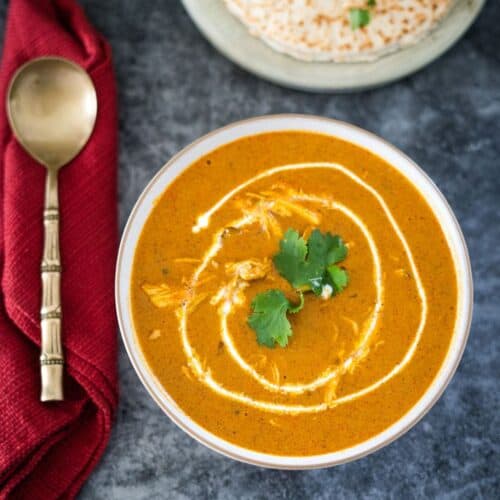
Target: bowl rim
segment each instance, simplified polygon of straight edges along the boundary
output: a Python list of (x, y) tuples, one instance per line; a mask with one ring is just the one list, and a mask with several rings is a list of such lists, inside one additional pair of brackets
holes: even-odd
[[(473, 283), (470, 259), (465, 239), (455, 215), (443, 194), (422, 168), (392, 144), (370, 132), (349, 123), (329, 118), (303, 114), (274, 114), (255, 117), (235, 122), (208, 133), (183, 148), (161, 167), (141, 193), (131, 211), (122, 234), (117, 258), (115, 276), (115, 304), (119, 328), (126, 351), (136, 373), (149, 394), (156, 403), (173, 422), (195, 440), (218, 453), (241, 462), (267, 468), (304, 470), (334, 466), (356, 460), (374, 452), (391, 443), (407, 432), (423, 418), (439, 399), (455, 374), (463, 354), (471, 327), (473, 304)], [(136, 340), (129, 301), (129, 279), (138, 238), (157, 198), (175, 178), (198, 158), (216, 148), (240, 138), (273, 131), (290, 131), (294, 130), (330, 135), (343, 139), (365, 149), (370, 145), (379, 147), (374, 153), (382, 158), (407, 178), (422, 195), (424, 186), (434, 198), (433, 203), (428, 202), (442, 228), (453, 256), (458, 279), (458, 303), (455, 330), (445, 358), (438, 372), (421, 397), (411, 409), (382, 432), (353, 446), (325, 454), (301, 456), (277, 455), (254, 451), (229, 442), (208, 431), (181, 410), (149, 369)], [(199, 153), (160, 187), (158, 183), (170, 174), (172, 167), (198, 149)], [(228, 140), (223, 140), (213, 145), (215, 139), (230, 135), (236, 130), (236, 135)], [(140, 225), (137, 218), (140, 211), (145, 214)], [(137, 233), (131, 240), (131, 231)], [(388, 157), (401, 162), (388, 161)]]

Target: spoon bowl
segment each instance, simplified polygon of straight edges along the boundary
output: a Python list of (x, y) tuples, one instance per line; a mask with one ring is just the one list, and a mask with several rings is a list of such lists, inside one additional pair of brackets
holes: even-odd
[(88, 74), (78, 65), (65, 59), (53, 57), (45, 57), (32, 60), (20, 67), (12, 79), (8, 94), (8, 118), (16, 137), (25, 150), (40, 163), (49, 168), (57, 169), (70, 162), (81, 150), (89, 139), (94, 127), (97, 111), (97, 99), (94, 86)]
[(62, 330), (61, 283), (61, 263), (59, 245), (59, 210), (57, 176), (59, 169), (71, 161), (82, 149), (90, 138), (95, 124), (97, 112), (97, 97), (93, 83), (86, 71), (71, 61), (57, 57), (45, 57), (31, 60), (19, 68), (11, 80), (7, 97), (7, 113), (10, 125), (17, 140), (29, 155), (47, 168), (45, 195), (45, 205), (43, 213), (44, 229), (44, 246), (41, 267), (42, 287), (41, 320), (41, 401), (63, 401), (63, 368), (64, 360), (61, 337)]

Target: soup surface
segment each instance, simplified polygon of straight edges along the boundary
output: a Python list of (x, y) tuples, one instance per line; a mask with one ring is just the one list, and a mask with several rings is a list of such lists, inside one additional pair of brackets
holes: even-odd
[[(411, 409), (431, 384), (446, 356), (456, 321), (457, 281), (453, 259), (440, 225), (426, 201), (407, 179), (382, 159), (357, 146), (329, 136), (298, 131), (260, 134), (232, 142), (202, 157), (176, 178), (154, 205), (136, 248), (130, 294), (136, 335), (147, 364), (160, 383), (186, 414), (212, 433), (245, 448), (280, 455), (315, 455), (347, 448), (380, 433)], [(298, 302), (300, 293), (272, 261), (290, 228), (306, 240), (316, 230), (341, 236), (349, 252), (339, 266), (348, 276), (348, 285), (338, 293), (314, 294), (305, 288), (303, 308), (297, 314), (286, 313), (291, 332), (286, 346), (260, 344), (250, 321), (256, 296), (277, 289), (292, 305)], [(268, 321), (263, 328), (272, 328), (276, 324)], [(310, 243), (307, 259), (312, 259)]]

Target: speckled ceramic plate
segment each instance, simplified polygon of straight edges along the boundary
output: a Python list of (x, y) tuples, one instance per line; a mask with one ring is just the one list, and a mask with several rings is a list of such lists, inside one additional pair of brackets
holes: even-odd
[(182, 0), (187, 11), (204, 36), (225, 56), (240, 66), (258, 76), (284, 86), (310, 91), (323, 92), (329, 91), (346, 92), (360, 90), (383, 85), (404, 77), (422, 68), (440, 56), (462, 36), (476, 18), (486, 0), (457, 0), (457, 4), (435, 30), (417, 44), (387, 55), (376, 61), (363, 63), (321, 63), (300, 61), (272, 50), (263, 42), (249, 34), (247, 30), (226, 8), (222, 0)]

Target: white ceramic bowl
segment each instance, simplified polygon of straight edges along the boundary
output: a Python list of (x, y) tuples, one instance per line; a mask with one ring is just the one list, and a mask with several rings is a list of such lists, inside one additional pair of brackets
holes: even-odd
[[(469, 332), (472, 313), (473, 285), (469, 258), (465, 242), (456, 218), (443, 196), (433, 182), (420, 168), (401, 152), (388, 143), (372, 134), (354, 126), (341, 122), (312, 116), (292, 115), (277, 115), (251, 119), (232, 124), (215, 131), (194, 142), (172, 158), (155, 176), (142, 193), (132, 211), (123, 234), (118, 257), (115, 286), (117, 314), (123, 340), (132, 363), (139, 377), (149, 393), (166, 414), (181, 428), (194, 438), (210, 448), (231, 458), (260, 466), (287, 469), (299, 469), (314, 468), (336, 465), (362, 457), (388, 444), (406, 432), (424, 416), (439, 398), (450, 381), (460, 361)], [(181, 410), (152, 374), (143, 357), (135, 336), (129, 301), (129, 287), (135, 250), (142, 228), (154, 205), (155, 200), (178, 175), (200, 157), (220, 146), (242, 137), (264, 132), (286, 130), (305, 130), (335, 136), (356, 144), (377, 154), (404, 174), (426, 198), (440, 222), (453, 254), (458, 276), (458, 319), (449, 351), (439, 373), (418, 403), (400, 419), (383, 432), (366, 441), (349, 448), (331, 453), (304, 457), (280, 456), (256, 452), (232, 444), (212, 434), (197, 424)]]

